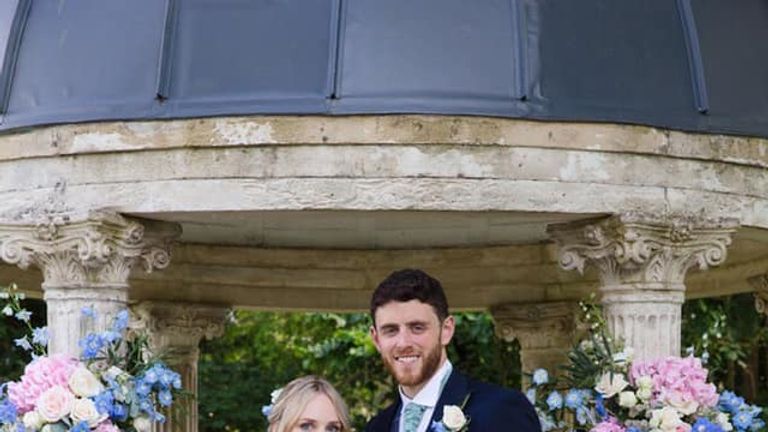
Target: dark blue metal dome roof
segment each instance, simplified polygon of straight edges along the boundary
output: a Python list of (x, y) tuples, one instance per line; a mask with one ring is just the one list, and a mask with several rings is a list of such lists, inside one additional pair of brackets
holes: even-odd
[(768, 136), (768, 0), (190, 0), (3, 0), (0, 4), (0, 105), (3, 130), (34, 125), (102, 120), (175, 118), (244, 114), (300, 114), (421, 113), (484, 115), (547, 120), (601, 121), (642, 124), (692, 131)]

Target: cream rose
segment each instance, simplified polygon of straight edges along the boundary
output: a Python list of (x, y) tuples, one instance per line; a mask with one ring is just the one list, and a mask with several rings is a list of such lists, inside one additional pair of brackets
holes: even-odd
[(71, 412), (74, 402), (75, 397), (70, 391), (60, 386), (54, 386), (42, 393), (37, 400), (35, 408), (39, 415), (45, 422), (54, 423), (60, 420)]
[(695, 400), (685, 398), (682, 394), (677, 393), (673, 393), (666, 398), (670, 406), (674, 408), (683, 415), (689, 415), (693, 413), (698, 409), (699, 405)]
[(44, 425), (44, 421), (37, 412), (33, 410), (28, 412), (24, 415), (22, 420), (24, 425), (27, 429), (35, 430), (39, 430)]
[(148, 417), (139, 417), (133, 420), (133, 425), (137, 432), (150, 432), (152, 428), (152, 423)]
[(630, 408), (634, 407), (638, 403), (637, 398), (633, 392), (629, 391), (624, 391), (619, 394), (619, 404), (621, 407)]
[(89, 427), (93, 428), (108, 417), (99, 413), (93, 401), (87, 398), (77, 398), (74, 403), (71, 414), (72, 419), (76, 422), (86, 421)]
[(626, 388), (628, 384), (623, 374), (607, 372), (602, 375), (597, 384), (595, 390), (602, 394), (605, 398), (609, 398), (620, 392)]
[(467, 423), (467, 419), (462, 411), (458, 406), (452, 405), (447, 405), (444, 407), (442, 423), (450, 430), (454, 431), (459, 430)]
[(683, 424), (678, 413), (674, 408), (668, 407), (664, 407), (664, 408), (652, 411), (649, 425), (653, 428), (659, 429), (666, 432), (674, 432), (677, 428)]
[(724, 431), (729, 432), (733, 430), (733, 427), (729, 420), (729, 417), (727, 413), (723, 413), (721, 412), (716, 415), (715, 423), (719, 425)]
[(92, 397), (97, 395), (105, 389), (97, 377), (84, 366), (79, 366), (70, 377), (68, 383), (73, 393), (80, 397)]

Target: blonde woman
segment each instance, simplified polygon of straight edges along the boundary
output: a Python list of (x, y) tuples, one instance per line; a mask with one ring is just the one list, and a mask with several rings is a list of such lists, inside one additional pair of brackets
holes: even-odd
[(269, 425), (268, 432), (351, 432), (347, 407), (339, 394), (332, 385), (325, 380), (315, 376), (305, 376), (292, 381), (284, 387), (275, 401), (268, 416)]

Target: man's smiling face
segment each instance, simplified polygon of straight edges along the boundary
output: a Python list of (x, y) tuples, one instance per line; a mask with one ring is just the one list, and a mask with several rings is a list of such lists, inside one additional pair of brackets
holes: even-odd
[(371, 330), (372, 337), (386, 367), (395, 378), (409, 397), (415, 396), (446, 360), (445, 348), (452, 338), (454, 331), (454, 317), (449, 317), (441, 322), (431, 305), (415, 300), (405, 302), (392, 301), (381, 306), (375, 312), (375, 322)]

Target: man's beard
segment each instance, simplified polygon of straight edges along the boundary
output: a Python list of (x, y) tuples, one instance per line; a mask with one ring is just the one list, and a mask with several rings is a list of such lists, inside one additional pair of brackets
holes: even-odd
[(382, 356), (385, 367), (401, 386), (410, 387), (418, 386), (426, 383), (436, 372), (439, 368), (442, 354), (442, 346), (438, 343), (429, 351), (422, 354), (422, 366), (419, 370), (408, 373), (400, 373), (397, 368), (395, 359)]

